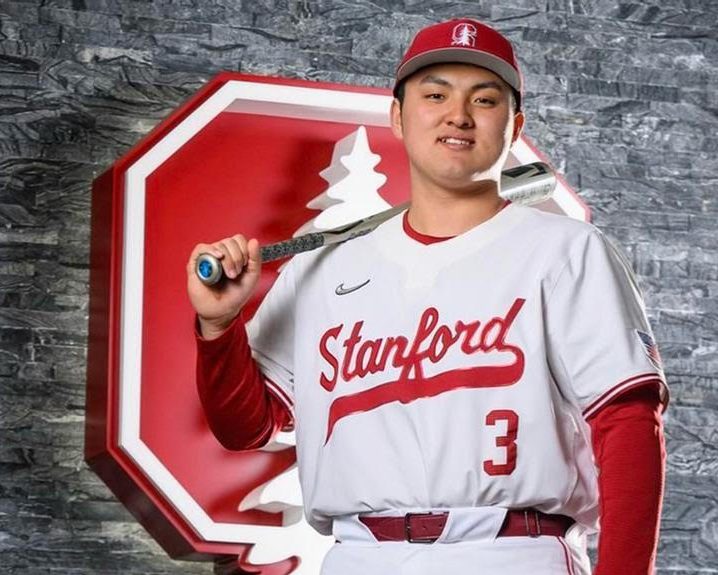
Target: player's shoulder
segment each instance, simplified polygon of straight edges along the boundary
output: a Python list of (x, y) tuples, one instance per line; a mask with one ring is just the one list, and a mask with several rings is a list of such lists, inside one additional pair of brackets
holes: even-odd
[(368, 233), (357, 236), (349, 241), (328, 245), (306, 252), (295, 255), (288, 266), (290, 273), (299, 278), (308, 273), (315, 274), (325, 270), (334, 271), (346, 266), (350, 267), (355, 266), (367, 258), (367, 254), (371, 252), (377, 241), (391, 241), (386, 235), (396, 234), (396, 229), (400, 227), (401, 213), (385, 221)]
[(535, 208), (524, 206), (516, 207), (527, 212), (524, 221), (524, 227), (530, 236), (522, 238), (525, 243), (536, 246), (544, 253), (549, 266), (562, 266), (567, 260), (572, 259), (585, 262), (589, 259), (611, 261), (632, 271), (627, 254), (621, 245), (592, 223), (570, 217), (565, 215), (547, 212)]
[(324, 247), (317, 251), (324, 251), (326, 255), (324, 259), (331, 262), (336, 259), (340, 258), (344, 261), (352, 261), (347, 258), (362, 257), (365, 253), (373, 251), (377, 243), (391, 243), (403, 234), (402, 219), (404, 215), (404, 211), (400, 211), (382, 222), (370, 231), (363, 234), (355, 236), (352, 240)]
[(512, 232), (512, 242), (517, 242), (530, 252), (538, 254), (547, 267), (560, 266), (569, 259), (585, 257), (589, 254), (599, 254), (609, 251), (615, 251), (615, 246), (611, 244), (601, 230), (592, 223), (576, 219), (566, 215), (544, 211), (534, 207), (517, 205), (513, 208), (521, 214), (520, 223)]
[(512, 208), (522, 214), (522, 227), (525, 233), (532, 234), (542, 238), (542, 242), (550, 241), (574, 243), (578, 241), (602, 234), (600, 230), (592, 223), (573, 218), (567, 215), (550, 212), (533, 207), (513, 204)]
[(526, 206), (514, 203), (510, 206), (516, 210), (525, 214), (525, 219), (532, 224), (558, 234), (563, 233), (575, 234), (584, 233), (589, 233), (597, 228), (591, 223), (562, 214), (546, 211), (533, 206)]

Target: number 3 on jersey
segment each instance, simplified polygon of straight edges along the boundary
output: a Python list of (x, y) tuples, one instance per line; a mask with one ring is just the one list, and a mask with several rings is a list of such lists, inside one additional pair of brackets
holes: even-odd
[(518, 415), (512, 410), (493, 410), (487, 414), (485, 421), (486, 425), (493, 426), (499, 421), (506, 421), (507, 425), (505, 435), (500, 435), (496, 437), (496, 446), (506, 448), (506, 463), (498, 464), (491, 460), (485, 460), (483, 463), (483, 468), (486, 473), (493, 476), (500, 475), (508, 475), (512, 473), (516, 467), (517, 447), (516, 442), (518, 430)]

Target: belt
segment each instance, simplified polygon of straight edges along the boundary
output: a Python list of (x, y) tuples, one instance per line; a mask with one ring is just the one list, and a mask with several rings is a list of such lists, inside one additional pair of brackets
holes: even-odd
[[(441, 536), (449, 516), (449, 512), (434, 512), (432, 513), (410, 513), (400, 516), (360, 516), (359, 520), (371, 531), (377, 541), (406, 541), (414, 543), (433, 543)], [(564, 515), (552, 514), (546, 514), (534, 509), (509, 510), (496, 537), (521, 536), (537, 537), (542, 535), (559, 536), (564, 537), (568, 528), (575, 522), (572, 518)]]

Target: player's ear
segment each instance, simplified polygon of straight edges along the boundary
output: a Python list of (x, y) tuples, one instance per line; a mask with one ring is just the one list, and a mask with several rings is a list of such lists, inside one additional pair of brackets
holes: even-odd
[(390, 112), (390, 118), (391, 130), (395, 137), (399, 139), (403, 139), (403, 131), (401, 119), (401, 104), (397, 98), (394, 98), (391, 105)]
[(523, 112), (519, 111), (514, 114), (514, 122), (512, 138), (511, 142), (514, 143), (519, 137), (523, 128), (525, 121), (525, 117)]

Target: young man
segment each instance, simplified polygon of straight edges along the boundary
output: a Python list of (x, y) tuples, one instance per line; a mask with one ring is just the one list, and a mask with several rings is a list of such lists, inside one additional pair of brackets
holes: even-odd
[[(511, 44), (495, 30), (468, 18), (429, 26), (418, 33), (398, 69), (391, 118), (392, 131), (405, 145), (411, 172), (411, 208), (367, 236), (291, 260), (269, 292), (246, 333), (239, 313), (256, 286), (261, 264), (257, 242), (237, 236), (195, 248), (188, 263), (188, 292), (198, 315), (198, 389), (212, 429), (227, 448), (250, 449), (264, 445), (278, 428), (296, 426), (298, 465), (308, 522), (338, 540), (322, 566), (324, 575), (472, 573), (512, 575), (590, 574), (584, 535), (600, 528), (597, 574), (646, 575), (652, 573), (660, 514), (664, 459), (661, 413), (669, 396), (638, 288), (628, 264), (595, 226), (502, 201), (499, 195), (500, 170), (524, 123), (521, 78)], [(206, 250), (220, 257), (229, 281), (219, 289), (204, 287), (193, 274), (196, 256)], [(338, 284), (358, 289), (338, 291)]]

